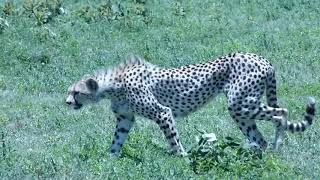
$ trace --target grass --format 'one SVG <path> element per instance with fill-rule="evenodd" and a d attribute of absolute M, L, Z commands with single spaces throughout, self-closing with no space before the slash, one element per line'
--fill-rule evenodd
<path fill-rule="evenodd" d="M 294 120 L 301 120 L 306 102 L 306 97 L 310 95 L 320 100 L 319 52 L 320 40 L 319 12 L 320 2 L 300 0 L 266 1 L 233 0 L 227 1 L 218 0 L 214 1 L 158 1 L 128 0 L 119 2 L 73 0 L 60 2 L 56 0 L 42 1 L 19 0 L 7 1 L 1 0 L 0 5 L 0 143 L 0 179 L 45 178 L 59 178 L 87 179 L 100 178 L 123 179 L 131 178 L 174 179 L 242 178 L 281 179 L 318 179 L 320 172 L 320 144 L 318 140 L 320 126 L 317 121 L 305 134 L 288 134 L 282 151 L 277 153 L 266 150 L 261 160 L 250 159 L 244 163 L 228 156 L 221 162 L 233 170 L 225 171 L 210 165 L 209 158 L 198 157 L 208 170 L 201 173 L 196 173 L 190 159 L 173 156 L 167 153 L 167 144 L 157 126 L 149 120 L 139 117 L 124 148 L 123 158 L 110 157 L 108 151 L 116 121 L 109 109 L 109 101 L 103 101 L 95 105 L 89 106 L 80 111 L 75 111 L 65 106 L 66 91 L 69 85 L 83 75 L 103 67 L 111 66 L 123 61 L 130 54 L 140 55 L 152 63 L 165 67 L 176 67 L 182 65 L 206 61 L 234 51 L 244 51 L 256 53 L 270 59 L 277 71 L 279 103 L 290 110 L 290 117 Z M 200 136 L 196 129 L 216 133 L 218 140 L 227 137 L 240 137 L 241 142 L 246 142 L 227 113 L 225 98 L 220 95 L 216 100 L 197 112 L 176 122 L 184 145 L 190 151 L 196 142 L 195 137 Z M 269 142 L 273 141 L 273 126 L 269 123 L 261 122 L 259 125 Z"/>

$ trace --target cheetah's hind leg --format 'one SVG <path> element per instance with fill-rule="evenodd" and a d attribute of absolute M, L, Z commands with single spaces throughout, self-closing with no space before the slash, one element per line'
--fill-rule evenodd
<path fill-rule="evenodd" d="M 287 123 L 288 114 L 287 110 L 285 110 L 283 116 L 275 116 L 273 117 L 275 128 L 276 126 L 275 141 L 274 139 L 273 149 L 276 151 L 278 151 L 281 147 L 283 144 L 283 140 L 285 136 L 285 132 Z"/>

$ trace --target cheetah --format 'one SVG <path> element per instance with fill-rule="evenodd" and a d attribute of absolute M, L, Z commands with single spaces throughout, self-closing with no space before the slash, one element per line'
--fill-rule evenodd
<path fill-rule="evenodd" d="M 270 121 L 275 125 L 276 133 L 273 148 L 277 150 L 281 146 L 285 131 L 296 132 L 302 132 L 313 123 L 315 116 L 315 100 L 311 97 L 306 107 L 304 118 L 301 122 L 293 123 L 288 120 L 288 110 L 284 108 L 280 108 L 277 102 L 275 70 L 269 61 L 260 56 L 250 53 L 233 53 L 208 62 L 168 69 L 159 67 L 147 62 L 141 58 L 135 57 L 129 58 L 126 62 L 112 68 L 95 72 L 93 75 L 86 75 L 79 81 L 69 87 L 66 103 L 75 109 L 79 109 L 85 104 L 96 102 L 102 99 L 107 98 L 111 100 L 111 108 L 117 121 L 114 137 L 110 150 L 111 154 L 118 155 L 135 121 L 135 115 L 139 115 L 155 121 L 163 132 L 170 145 L 172 152 L 181 155 L 187 155 L 181 143 L 175 123 L 175 118 L 185 116 L 197 110 L 211 100 L 220 93 L 224 93 L 227 98 L 227 108 L 232 118 L 242 132 L 258 149 L 265 150 L 267 147 L 267 143 L 258 129 L 256 125 L 256 120 L 263 120 Z M 266 92 L 266 105 L 261 99 Z"/>

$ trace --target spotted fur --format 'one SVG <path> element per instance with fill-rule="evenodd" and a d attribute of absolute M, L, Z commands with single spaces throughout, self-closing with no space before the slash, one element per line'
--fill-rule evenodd
<path fill-rule="evenodd" d="M 264 149 L 268 146 L 256 125 L 256 120 L 265 120 L 273 122 L 276 128 L 276 135 L 274 144 L 274 148 L 278 149 L 282 142 L 284 131 L 288 130 L 292 132 L 301 132 L 305 131 L 307 127 L 311 125 L 315 116 L 315 101 L 312 97 L 307 105 L 305 117 L 301 122 L 295 123 L 288 121 L 288 113 L 287 109 L 278 107 L 276 92 L 276 81 L 274 68 L 267 60 L 260 56 L 248 53 L 233 53 L 215 60 L 203 63 L 168 69 L 158 67 L 146 62 L 140 58 L 132 57 L 125 63 L 119 65 L 112 69 L 99 71 L 92 75 L 86 76 L 82 79 L 74 84 L 69 89 L 68 94 L 67 103 L 77 109 L 87 102 L 96 102 L 103 98 L 107 98 L 111 100 L 111 108 L 114 113 L 117 120 L 116 129 L 110 152 L 118 155 L 135 120 L 133 115 L 140 115 L 155 121 L 163 132 L 173 151 L 179 154 L 186 154 L 179 138 L 179 134 L 175 126 L 175 117 L 181 117 L 193 112 L 211 100 L 220 93 L 224 93 L 227 98 L 227 104 L 229 113 L 244 135 L 259 148 Z M 266 105 L 260 100 L 265 92 L 267 103 Z"/>

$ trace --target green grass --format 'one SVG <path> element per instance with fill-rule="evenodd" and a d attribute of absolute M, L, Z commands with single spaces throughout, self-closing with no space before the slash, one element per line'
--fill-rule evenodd
<path fill-rule="evenodd" d="M 80 0 L 64 1 L 61 6 L 56 6 L 55 0 L 50 0 L 51 4 L 44 4 L 30 9 L 32 1 L 24 0 L 0 1 L 0 45 L 0 179 L 43 178 L 62 178 L 85 179 L 102 178 L 123 179 L 127 178 L 178 179 L 196 178 L 203 179 L 221 178 L 304 179 L 318 179 L 320 172 L 320 145 L 319 141 L 320 127 L 318 121 L 304 134 L 288 134 L 282 151 L 277 153 L 266 150 L 261 161 L 252 159 L 245 163 L 240 162 L 235 159 L 225 158 L 233 171 L 222 171 L 219 165 L 201 173 L 195 173 L 190 159 L 173 156 L 167 153 L 167 144 L 156 124 L 146 119 L 139 117 L 124 148 L 123 158 L 110 157 L 108 151 L 115 125 L 115 120 L 109 108 L 108 100 L 87 107 L 79 111 L 75 111 L 67 107 L 64 102 L 68 86 L 84 74 L 122 62 L 129 55 L 134 54 L 142 56 L 149 62 L 165 67 L 176 67 L 182 65 L 206 61 L 234 51 L 254 52 L 270 60 L 276 68 L 278 83 L 278 95 L 280 104 L 290 110 L 290 117 L 295 121 L 301 120 L 306 102 L 306 97 L 310 95 L 320 100 L 319 50 L 320 44 L 320 1 L 290 0 L 252 1 L 248 0 L 184 1 L 137 1 L 129 0 L 120 2 L 120 9 L 116 1 L 110 1 L 114 8 L 108 9 L 109 5 L 97 0 L 88 1 Z M 226 137 L 240 137 L 243 142 L 246 141 L 227 113 L 225 98 L 220 95 L 216 100 L 197 112 L 176 122 L 184 145 L 188 150 L 196 143 L 195 137 L 199 135 L 196 128 L 215 133 L 219 139 Z M 259 126 L 270 143 L 273 138 L 273 127 L 270 123 L 260 122 Z M 203 163 L 209 162 L 207 158 L 202 158 Z M 4 25 L 4 19 L 10 26 Z M 51 15 L 45 14 L 50 11 Z"/>

